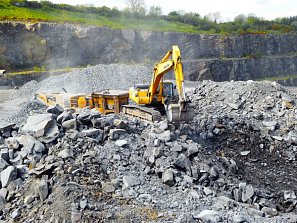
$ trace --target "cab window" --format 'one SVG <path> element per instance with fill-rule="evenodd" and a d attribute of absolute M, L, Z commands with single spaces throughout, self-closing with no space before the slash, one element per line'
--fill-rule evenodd
<path fill-rule="evenodd" d="M 164 97 L 168 96 L 172 96 L 173 94 L 173 84 L 171 83 L 167 83 L 165 84 L 164 82 L 163 87 L 163 95 Z"/>

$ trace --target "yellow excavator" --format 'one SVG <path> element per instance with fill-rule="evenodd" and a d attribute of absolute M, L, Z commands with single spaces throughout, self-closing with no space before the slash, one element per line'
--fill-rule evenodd
<path fill-rule="evenodd" d="M 123 105 L 123 113 L 132 116 L 141 118 L 153 122 L 161 119 L 161 113 L 155 108 L 165 108 L 167 118 L 169 122 L 190 121 L 194 119 L 194 106 L 186 99 L 184 83 L 184 77 L 182 67 L 180 51 L 178 46 L 172 46 L 172 50 L 168 51 L 161 61 L 155 65 L 150 85 L 146 85 L 140 84 L 130 88 L 129 93 L 129 98 L 135 102 L 135 105 Z M 164 75 L 173 69 L 174 71 L 178 95 L 173 94 L 175 88 L 172 82 L 168 82 L 164 80 Z M 178 101 L 175 101 L 176 96 L 178 96 Z"/>

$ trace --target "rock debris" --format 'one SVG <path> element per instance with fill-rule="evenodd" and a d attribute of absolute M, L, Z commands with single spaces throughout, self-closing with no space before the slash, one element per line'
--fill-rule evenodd
<path fill-rule="evenodd" d="M 195 88 L 187 94 L 196 107 L 194 120 L 189 123 L 169 123 L 165 120 L 153 123 L 149 123 L 119 115 L 102 116 L 98 111 L 85 108 L 77 111 L 65 110 L 58 106 L 45 109 L 31 110 L 24 122 L 0 128 L 0 170 L 1 174 L 0 199 L 0 220 L 7 222 L 11 221 L 30 222 L 297 222 L 296 167 L 297 137 L 296 94 L 276 83 L 247 81 L 243 82 L 221 82 L 203 81 L 195 84 Z M 100 65 L 72 74 L 66 74 L 57 89 L 74 78 L 79 83 L 74 83 L 69 90 L 77 91 L 98 89 L 100 81 L 99 75 L 90 76 L 86 79 L 80 76 L 88 70 L 102 69 Z M 52 77 L 36 84 L 37 88 L 32 91 L 48 89 L 57 83 Z M 105 65 L 105 68 L 119 70 L 125 67 L 126 72 L 139 70 L 126 65 Z M 24 86 L 18 93 L 29 90 Z M 127 82 L 126 85 L 119 83 L 123 87 L 132 84 Z M 111 84 L 110 88 L 117 87 Z"/>

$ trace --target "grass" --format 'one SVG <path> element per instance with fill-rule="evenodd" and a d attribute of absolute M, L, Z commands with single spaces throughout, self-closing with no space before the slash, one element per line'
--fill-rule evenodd
<path fill-rule="evenodd" d="M 64 72 L 68 72 L 79 69 L 81 68 L 74 68 L 76 67 L 71 68 L 67 67 L 67 68 L 51 70 L 41 70 L 39 71 L 35 69 L 33 70 L 22 71 L 14 72 L 7 73 L 7 76 L 10 77 L 18 75 L 23 75 L 38 74 L 55 73 Z"/>
<path fill-rule="evenodd" d="M 47 1 L 34 1 L 28 4 L 29 0 L 0 0 L 0 21 L 42 22 L 71 23 L 100 26 L 98 27 L 107 27 L 115 29 L 134 29 L 154 31 L 171 32 L 200 33 L 198 34 L 221 34 L 222 36 L 231 35 L 237 35 L 254 34 L 258 35 L 271 34 L 296 34 L 297 29 L 292 24 L 288 25 L 286 20 L 281 22 L 275 21 L 262 20 L 256 17 L 252 19 L 252 23 L 239 24 L 235 22 L 218 23 L 204 19 L 198 16 L 193 18 L 187 14 L 175 16 L 170 15 L 164 16 L 153 17 L 142 15 L 145 18 L 128 18 L 133 15 L 126 12 L 107 8 L 107 7 L 96 8 L 80 6 L 73 6 L 62 4 L 53 4 Z M 292 17 L 293 21 L 295 21 L 296 17 Z M 24 7 L 19 7 L 21 5 Z"/>
<path fill-rule="evenodd" d="M 83 13 L 64 10 L 52 9 L 34 9 L 13 6 L 2 2 L 0 5 L 0 20 L 3 21 L 9 20 L 10 21 L 38 22 L 45 21 L 51 22 L 66 23 L 75 23 L 89 25 L 93 25 L 101 27 L 109 27 L 115 29 L 136 29 L 158 31 L 172 31 L 179 32 L 196 33 L 200 32 L 194 27 L 190 25 L 177 22 L 173 22 L 162 20 L 155 20 L 135 19 L 123 17 L 106 17 L 90 13 Z"/>
<path fill-rule="evenodd" d="M 266 77 L 259 79 L 256 80 L 258 81 L 262 81 L 266 80 L 271 81 L 276 81 L 287 80 L 297 78 L 297 74 L 291 74 L 293 75 L 281 76 L 270 77 Z"/>
<path fill-rule="evenodd" d="M 246 30 L 236 24 L 231 22 L 225 23 L 216 23 L 200 18 L 195 23 L 187 21 L 187 17 L 183 18 L 171 18 L 170 16 L 153 18 L 149 17 L 143 18 L 129 18 L 122 12 L 114 14 L 111 13 L 107 14 L 101 11 L 93 11 L 88 8 L 83 9 L 79 6 L 70 6 L 73 8 L 58 6 L 54 7 L 49 5 L 43 4 L 41 0 L 38 6 L 29 6 L 30 8 L 16 6 L 14 2 L 12 5 L 11 0 L 0 0 L 0 21 L 11 21 L 32 22 L 30 23 L 39 22 L 74 23 L 76 24 L 93 25 L 101 27 L 107 27 L 115 29 L 133 29 L 154 31 L 171 32 L 200 33 L 198 34 L 221 34 L 222 36 L 231 35 L 255 34 L 259 35 L 266 34 L 286 34 L 290 33 L 294 34 L 294 27 L 290 25 L 278 24 L 270 23 L 273 21 L 265 21 L 263 25 L 256 24 L 257 19 L 252 26 Z M 192 25 L 190 24 L 197 24 L 197 27 Z M 101 12 L 101 16 L 97 14 Z M 103 14 L 108 16 L 102 16 Z"/>

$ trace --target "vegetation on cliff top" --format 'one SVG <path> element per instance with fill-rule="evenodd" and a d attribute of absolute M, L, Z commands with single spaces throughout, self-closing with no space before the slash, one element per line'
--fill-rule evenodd
<path fill-rule="evenodd" d="M 30 22 L 47 21 L 76 23 L 90 25 L 102 26 L 119 29 L 138 29 L 158 31 L 173 31 L 178 32 L 201 33 L 239 34 L 262 34 L 273 33 L 277 34 L 290 33 L 297 33 L 297 16 L 288 18 L 284 18 L 271 21 L 265 20 L 252 15 L 248 16 L 242 15 L 238 16 L 231 22 L 218 23 L 216 15 L 202 17 L 197 13 L 183 13 L 175 11 L 171 12 L 167 15 L 162 15 L 162 9 L 159 7 L 151 7 L 147 13 L 141 5 L 136 9 L 131 6 L 121 10 L 115 8 L 87 6 L 73 6 L 65 4 L 54 4 L 49 1 L 6 0 L 1 0 L 0 5 L 0 20 L 28 21 Z"/>

